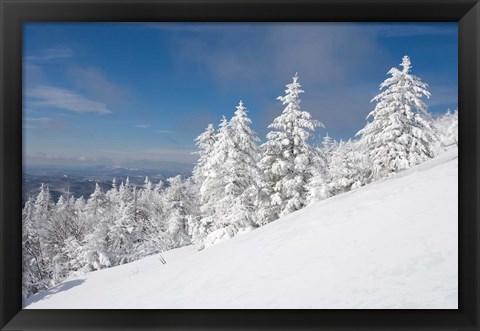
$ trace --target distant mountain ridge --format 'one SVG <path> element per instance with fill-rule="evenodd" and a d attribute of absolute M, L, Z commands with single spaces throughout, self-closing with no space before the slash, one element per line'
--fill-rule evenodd
<path fill-rule="evenodd" d="M 54 167 L 30 167 L 24 170 L 23 176 L 22 197 L 24 201 L 30 196 L 38 194 L 40 186 L 43 183 L 49 186 L 50 192 L 54 201 L 57 201 L 60 196 L 69 193 L 77 198 L 81 196 L 87 197 L 94 192 L 95 186 L 97 182 L 103 190 L 107 190 L 111 188 L 113 177 L 119 183 L 128 177 L 132 185 L 139 186 L 143 186 L 146 177 L 148 176 L 152 182 L 157 183 L 161 181 L 165 182 L 167 178 L 179 175 L 183 177 L 189 177 L 192 173 L 187 169 L 180 169 L 177 171 L 164 171 L 160 172 L 155 170 L 105 166 L 98 166 L 100 167 L 63 169 Z"/>

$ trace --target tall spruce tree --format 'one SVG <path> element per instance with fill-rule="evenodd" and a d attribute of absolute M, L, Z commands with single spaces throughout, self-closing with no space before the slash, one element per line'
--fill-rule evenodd
<path fill-rule="evenodd" d="M 404 56 L 401 65 L 402 69 L 393 68 L 387 73 L 392 76 L 388 78 L 379 86 L 382 92 L 371 100 L 376 102 L 376 108 L 367 116 L 374 119 L 357 133 L 366 145 L 372 164 L 372 178 L 379 178 L 388 176 L 401 170 L 407 169 L 428 159 L 434 157 L 435 153 L 434 143 L 437 139 L 431 121 L 427 105 L 422 101 L 422 97 L 431 97 L 427 89 L 428 85 L 410 73 L 412 67 L 409 56 Z"/>
<path fill-rule="evenodd" d="M 232 143 L 231 148 L 227 156 L 227 160 L 224 165 L 229 172 L 227 174 L 227 184 L 225 188 L 225 209 L 223 212 L 229 223 L 235 228 L 234 232 L 247 228 L 255 226 L 256 222 L 254 201 L 259 188 L 261 179 L 258 164 L 261 154 L 257 143 L 259 139 L 250 127 L 251 121 L 247 115 L 247 111 L 241 100 L 232 118 L 229 123 L 231 130 L 231 137 Z"/>
<path fill-rule="evenodd" d="M 163 204 L 165 209 L 167 233 L 170 235 L 170 244 L 168 248 L 172 248 L 184 246 L 191 243 L 191 239 L 189 235 L 189 217 L 192 212 L 192 197 L 189 196 L 189 192 L 185 183 L 179 175 L 168 179 L 169 186 L 165 190 L 163 196 Z"/>
<path fill-rule="evenodd" d="M 199 158 L 193 170 L 193 176 L 198 185 L 201 185 L 205 177 L 205 167 L 208 161 L 209 157 L 211 153 L 216 140 L 216 135 L 215 130 L 213 124 L 208 124 L 208 125 L 204 132 L 195 139 L 197 148 L 200 150 L 194 153 L 199 155 Z"/>
<path fill-rule="evenodd" d="M 22 246 L 23 250 L 22 255 L 23 260 L 22 267 L 22 296 L 27 297 L 39 291 L 48 287 L 49 277 L 47 270 L 46 262 L 44 258 L 40 241 L 39 228 L 35 216 L 35 199 L 31 196 L 26 202 L 22 211 Z"/>
<path fill-rule="evenodd" d="M 201 218 L 195 232 L 199 235 L 195 235 L 196 242 L 202 241 L 204 236 L 224 225 L 225 219 L 221 212 L 221 206 L 224 201 L 222 200 L 225 196 L 225 188 L 228 183 L 227 178 L 230 171 L 225 167 L 229 154 L 232 149 L 233 143 L 231 135 L 231 129 L 228 122 L 223 115 L 216 135 L 214 144 L 204 167 L 204 179 L 201 185 L 199 194 L 200 196 L 201 214 Z"/>
<path fill-rule="evenodd" d="M 260 208 L 260 215 L 263 223 L 267 223 L 281 216 L 288 214 L 305 206 L 307 198 L 307 184 L 312 176 L 310 169 L 315 158 L 315 154 L 308 142 L 313 136 L 315 129 L 323 124 L 313 119 L 310 113 L 300 109 L 300 94 L 304 93 L 298 80 L 297 73 L 293 78 L 293 82 L 287 85 L 284 96 L 277 97 L 285 106 L 281 115 L 277 117 L 269 127 L 272 131 L 267 134 L 267 141 L 262 145 L 263 157 L 260 164 L 264 177 L 264 192 Z"/>
<path fill-rule="evenodd" d="M 332 190 L 330 184 L 331 178 L 329 169 L 330 165 L 330 160 L 331 158 L 329 154 L 326 154 L 323 148 L 313 148 L 314 155 L 310 170 L 311 177 L 306 186 L 307 190 L 307 204 L 326 199 L 332 195 Z"/>

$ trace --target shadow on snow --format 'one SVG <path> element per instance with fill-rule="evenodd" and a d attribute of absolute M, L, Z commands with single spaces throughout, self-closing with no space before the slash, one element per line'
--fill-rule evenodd
<path fill-rule="evenodd" d="M 82 279 L 75 279 L 77 280 L 72 280 L 64 282 L 44 291 L 40 292 L 33 296 L 29 298 L 23 300 L 23 307 L 25 307 L 31 304 L 42 300 L 54 294 L 64 291 L 66 291 L 74 287 L 82 284 L 86 280 Z"/>

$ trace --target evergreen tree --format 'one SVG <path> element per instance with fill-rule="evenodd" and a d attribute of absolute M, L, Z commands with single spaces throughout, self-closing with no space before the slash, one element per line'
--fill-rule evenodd
<path fill-rule="evenodd" d="M 199 151 L 195 153 L 198 154 L 199 158 L 196 165 L 193 170 L 193 176 L 198 184 L 201 185 L 205 177 L 204 169 L 211 153 L 216 140 L 216 135 L 215 130 L 212 123 L 208 125 L 204 132 L 195 139 L 196 145 L 199 149 Z"/>
<path fill-rule="evenodd" d="M 80 212 L 77 208 L 76 202 L 73 196 L 68 193 L 66 196 L 61 196 L 57 202 L 52 219 L 53 225 L 49 232 L 50 241 L 54 248 L 55 254 L 52 261 L 53 267 L 53 274 L 52 279 L 54 283 L 59 283 L 69 275 L 72 270 L 78 270 L 81 266 L 77 265 L 71 261 L 66 253 L 68 242 L 73 238 L 78 241 L 83 239 L 88 230 L 84 223 L 80 222 Z"/>
<path fill-rule="evenodd" d="M 236 232 L 241 229 L 256 226 L 255 211 L 255 198 L 258 191 L 261 180 L 260 171 L 258 164 L 261 154 L 257 143 L 259 139 L 250 127 L 251 121 L 247 115 L 247 111 L 241 100 L 232 118 L 229 123 L 231 130 L 231 136 L 232 144 L 231 149 L 227 155 L 227 160 L 223 166 L 227 168 L 227 184 L 225 188 L 225 199 L 226 208 L 223 212 L 228 223 L 234 226 Z"/>
<path fill-rule="evenodd" d="M 365 163 L 369 160 L 365 157 L 365 153 L 360 142 L 349 140 L 347 142 L 341 141 L 337 148 L 332 155 L 331 168 L 331 185 L 333 194 L 340 194 L 361 187 L 367 183 L 369 163 Z"/>
<path fill-rule="evenodd" d="M 48 224 L 52 219 L 53 214 L 55 205 L 51 197 L 48 186 L 42 183 L 40 189 L 40 191 L 37 196 L 35 202 L 34 214 L 34 218 L 38 228 L 46 229 Z"/>
<path fill-rule="evenodd" d="M 311 168 L 315 155 L 308 142 L 313 136 L 314 130 L 319 126 L 324 127 L 321 123 L 312 119 L 310 113 L 300 110 L 300 94 L 304 92 L 299 84 L 297 75 L 294 76 L 293 82 L 287 85 L 286 94 L 277 98 L 285 105 L 283 112 L 268 126 L 273 130 L 267 134 L 267 142 L 262 145 L 263 155 L 260 165 L 264 175 L 265 183 L 260 204 L 262 223 L 267 223 L 281 216 L 288 214 L 305 206 L 307 198 L 307 184 L 312 176 Z"/>
<path fill-rule="evenodd" d="M 323 157 L 326 163 L 327 168 L 328 167 L 333 153 L 337 146 L 338 145 L 336 141 L 326 133 L 326 134 L 322 140 L 322 146 L 321 150 L 322 150 Z"/>
<path fill-rule="evenodd" d="M 36 233 L 38 237 L 40 257 L 39 261 L 43 264 L 43 273 L 46 282 L 48 278 L 48 284 L 52 286 L 53 272 L 53 259 L 56 254 L 55 245 L 58 242 L 56 237 L 52 235 L 55 230 L 55 225 L 53 221 L 54 217 L 55 205 L 51 197 L 48 185 L 42 184 L 38 195 L 35 201 L 34 214 Z"/>
<path fill-rule="evenodd" d="M 444 147 L 454 143 L 458 145 L 458 110 L 456 110 L 452 113 L 449 108 L 446 113 L 442 115 L 435 119 L 434 124 L 435 129 L 439 138 L 440 147 Z"/>
<path fill-rule="evenodd" d="M 87 201 L 85 209 L 91 216 L 93 218 L 93 222 L 95 222 L 95 218 L 100 217 L 105 211 L 106 206 L 107 208 L 107 199 L 105 195 L 102 191 L 100 187 L 96 181 L 95 189 L 96 190 L 92 193 Z"/>
<path fill-rule="evenodd" d="M 57 227 L 55 216 L 55 205 L 51 198 L 48 186 L 42 184 L 39 192 L 34 202 L 31 198 L 25 205 L 22 212 L 22 235 L 24 259 L 23 264 L 23 269 L 25 273 L 23 282 L 26 287 L 24 294 L 31 294 L 54 285 L 58 278 L 59 274 L 56 269 L 58 262 L 55 258 L 59 251 L 59 245 L 62 244 L 60 235 L 64 229 Z"/>
<path fill-rule="evenodd" d="M 105 194 L 109 207 L 107 208 L 111 209 L 111 207 L 118 199 L 118 191 L 116 182 L 116 178 L 114 177 L 112 181 L 112 185 L 111 189 L 106 192 Z"/>
<path fill-rule="evenodd" d="M 387 73 L 392 76 L 385 80 L 379 87 L 385 90 L 371 100 L 377 103 L 375 109 L 367 116 L 374 119 L 357 133 L 366 145 L 372 162 L 372 174 L 374 178 L 381 178 L 411 167 L 433 157 L 435 153 L 434 143 L 437 139 L 431 123 L 431 117 L 428 112 L 428 107 L 422 100 L 423 96 L 429 98 L 431 94 L 427 91 L 428 85 L 410 73 L 411 63 L 408 56 L 404 56 L 401 64 L 402 70 L 393 68 Z"/>
<path fill-rule="evenodd" d="M 326 199 L 332 195 L 332 190 L 330 185 L 331 178 L 329 170 L 331 155 L 328 153 L 324 153 L 324 150 L 319 148 L 313 148 L 313 160 L 311 165 L 310 170 L 311 177 L 306 186 L 307 190 L 307 204 Z"/>
<path fill-rule="evenodd" d="M 228 183 L 228 178 L 230 170 L 225 167 L 227 161 L 234 144 L 232 139 L 231 128 L 223 115 L 214 144 L 204 168 L 204 179 L 201 185 L 200 190 L 201 218 L 198 225 L 198 234 L 203 234 L 196 240 L 201 241 L 206 234 L 212 231 L 224 226 L 225 219 L 221 212 L 224 201 L 225 193 L 225 188 Z"/>
<path fill-rule="evenodd" d="M 139 241 L 136 246 L 137 254 L 140 255 L 148 255 L 156 252 L 160 252 L 168 248 L 171 243 L 170 243 L 166 229 L 166 225 L 164 209 L 162 182 L 160 180 L 160 184 L 154 185 L 147 176 L 145 180 L 144 188 L 138 192 L 137 223 L 139 234 Z"/>
<path fill-rule="evenodd" d="M 181 179 L 181 175 L 167 179 L 169 186 L 165 189 L 163 197 L 166 218 L 167 232 L 170 237 L 170 248 L 180 247 L 191 243 L 191 239 L 189 235 L 189 231 L 188 227 L 189 223 L 189 218 L 192 213 L 192 203 L 193 198 L 190 196 L 184 181 Z"/>
<path fill-rule="evenodd" d="M 448 137 L 454 141 L 457 146 L 458 146 L 458 111 L 456 111 L 454 115 L 454 118 L 451 124 L 448 128 L 447 131 Z"/>
<path fill-rule="evenodd" d="M 27 297 L 39 291 L 48 287 L 49 277 L 42 250 L 38 228 L 35 217 L 35 200 L 31 196 L 26 202 L 22 210 L 22 246 L 23 250 L 22 259 L 22 296 Z"/>
<path fill-rule="evenodd" d="M 211 207 L 211 221 L 207 229 L 208 235 L 200 241 L 207 245 L 212 245 L 226 236 L 231 237 L 239 232 L 248 230 L 257 226 L 255 202 L 259 189 L 259 184 L 261 179 L 258 164 L 260 153 L 257 143 L 259 139 L 250 127 L 251 121 L 247 115 L 247 111 L 241 100 L 232 118 L 228 123 L 223 119 L 211 155 L 207 169 L 213 169 L 217 177 L 211 178 L 207 177 L 205 184 L 211 184 L 212 192 L 216 192 L 216 197 Z M 204 208 L 209 206 L 204 204 Z"/>

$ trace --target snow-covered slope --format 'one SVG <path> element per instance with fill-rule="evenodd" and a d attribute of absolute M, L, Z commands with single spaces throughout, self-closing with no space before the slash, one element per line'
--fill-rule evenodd
<path fill-rule="evenodd" d="M 162 264 L 156 255 L 128 264 L 87 274 L 81 278 L 69 280 L 47 291 L 39 293 L 24 302 L 25 308 L 447 308 L 457 308 L 458 300 L 458 238 L 458 158 L 456 148 L 435 159 L 390 178 L 348 193 L 319 202 L 258 229 L 198 252 L 191 246 L 170 251 L 163 254 L 166 264 Z"/>

